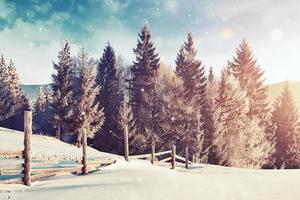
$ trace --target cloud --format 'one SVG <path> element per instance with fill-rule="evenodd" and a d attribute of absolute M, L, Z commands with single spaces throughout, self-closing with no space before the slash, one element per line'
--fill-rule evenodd
<path fill-rule="evenodd" d="M 15 11 L 15 7 L 14 4 L 8 4 L 5 0 L 1 0 L 3 1 L 0 1 L 0 19 L 2 19 L 8 21 L 11 16 L 12 18 L 12 14 L 13 15 Z"/>
<path fill-rule="evenodd" d="M 130 1 L 129 0 L 127 1 L 123 1 L 123 2 L 116 0 L 104 0 L 104 2 L 107 7 L 108 8 L 109 8 L 112 13 L 118 13 L 124 9 L 128 7 L 126 6 L 128 6 Z"/>
<path fill-rule="evenodd" d="M 52 60 L 57 61 L 58 51 L 61 49 L 62 43 L 66 38 L 63 32 L 56 25 L 53 21 L 48 21 L 44 23 L 39 21 L 33 22 L 26 22 L 19 18 L 11 28 L 7 27 L 0 32 L 0 44 L 3 50 L 5 49 L 4 55 L 7 59 L 12 58 L 16 64 L 22 83 L 30 84 L 47 83 L 51 82 L 51 75 L 53 71 Z M 76 50 L 76 45 L 73 43 L 72 48 Z M 78 53 L 73 51 L 72 53 Z"/>

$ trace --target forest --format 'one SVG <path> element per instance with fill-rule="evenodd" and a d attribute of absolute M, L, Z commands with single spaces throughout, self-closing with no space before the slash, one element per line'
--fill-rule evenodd
<path fill-rule="evenodd" d="M 88 142 L 90 146 L 102 151 L 123 155 L 124 151 L 123 142 L 125 128 L 129 131 L 130 154 L 139 154 L 151 152 L 151 144 L 154 143 L 158 151 L 169 150 L 172 145 L 176 145 L 178 154 L 183 154 L 185 146 L 189 147 L 190 155 L 194 162 L 245 168 L 284 169 L 300 168 L 300 132 L 299 115 L 287 82 L 276 102 L 268 102 L 268 89 L 264 81 L 264 72 L 257 62 L 247 40 L 243 39 L 237 48 L 233 58 L 228 60 L 221 72 L 220 76 L 216 76 L 213 67 L 207 68 L 198 57 L 192 33 L 188 33 L 187 37 L 178 51 L 174 69 L 167 65 L 160 62 L 160 56 L 153 42 L 149 25 L 145 24 L 138 34 L 137 46 L 133 49 L 135 60 L 128 66 L 121 56 L 117 56 L 111 44 L 107 43 L 99 60 L 90 58 L 84 45 L 78 55 L 70 55 L 71 44 L 66 40 L 58 54 L 58 62 L 53 64 L 52 83 L 48 86 L 40 89 L 37 99 L 31 105 L 21 88 L 17 70 L 12 60 L 8 61 L 2 54 L 0 62 L 0 126 L 19 130 L 23 130 L 23 111 L 28 110 L 33 110 L 33 133 L 47 135 L 81 146 L 81 129 L 86 128 L 89 138 Z"/>

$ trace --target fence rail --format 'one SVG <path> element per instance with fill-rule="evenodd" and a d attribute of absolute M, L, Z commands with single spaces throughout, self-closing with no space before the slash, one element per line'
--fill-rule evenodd
<path fill-rule="evenodd" d="M 176 161 L 176 160 L 181 162 L 184 163 L 185 163 L 185 168 L 188 169 L 190 164 L 192 164 L 192 162 L 188 160 L 189 155 L 188 152 L 188 147 L 185 147 L 185 157 L 182 157 L 178 155 L 176 155 L 176 146 L 174 145 L 172 146 L 172 150 L 165 151 L 161 152 L 155 153 L 155 145 L 152 144 L 151 147 L 151 152 L 150 154 L 146 154 L 136 155 L 129 156 L 130 159 L 150 159 L 152 164 L 154 164 L 155 158 L 157 158 L 164 155 L 170 155 L 169 157 L 158 160 L 159 163 L 172 161 L 171 162 L 171 169 L 175 169 Z M 126 158 L 125 159 L 126 161 Z"/>
<path fill-rule="evenodd" d="M 0 157 L 5 158 L 13 159 L 17 158 L 19 159 L 23 159 L 23 163 L 6 165 L 0 166 L 0 175 L 15 176 L 22 176 L 15 178 L 9 178 L 2 180 L 0 180 L 0 184 L 16 184 L 23 183 L 26 185 L 30 186 L 32 181 L 34 181 L 58 175 L 64 173 L 73 173 L 85 175 L 95 170 L 104 165 L 114 164 L 116 160 L 112 158 L 111 159 L 103 158 L 105 159 L 88 160 L 87 149 L 87 134 L 85 129 L 83 129 L 82 148 L 82 159 L 81 159 L 74 163 L 75 167 L 54 167 L 60 162 L 57 160 L 50 160 L 38 162 L 32 162 L 31 153 L 31 146 L 32 124 L 32 115 L 31 111 L 25 111 L 24 116 L 24 151 L 0 151 Z"/>

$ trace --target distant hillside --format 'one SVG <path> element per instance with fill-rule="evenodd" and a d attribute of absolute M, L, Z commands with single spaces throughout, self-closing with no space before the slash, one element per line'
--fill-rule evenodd
<path fill-rule="evenodd" d="M 278 96 L 280 95 L 283 88 L 286 82 L 280 82 L 282 83 L 277 83 L 269 85 L 269 101 L 272 102 L 272 106 Z M 300 111 L 300 81 L 289 81 L 289 87 L 291 92 L 292 92 L 294 99 L 295 104 L 298 108 Z"/>
<path fill-rule="evenodd" d="M 37 97 L 38 93 L 39 90 L 41 86 L 45 87 L 44 88 L 48 85 L 46 84 L 43 85 L 22 85 L 21 86 L 30 102 L 30 103 L 34 102 Z"/>

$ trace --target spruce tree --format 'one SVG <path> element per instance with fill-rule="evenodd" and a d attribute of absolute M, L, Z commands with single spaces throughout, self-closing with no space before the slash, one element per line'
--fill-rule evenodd
<path fill-rule="evenodd" d="M 157 77 L 157 71 L 159 67 L 159 58 L 157 53 L 155 53 L 155 48 L 151 39 L 151 34 L 148 25 L 144 25 L 139 36 L 137 47 L 134 50 L 135 60 L 131 69 L 131 77 L 129 81 L 129 102 L 132 109 L 134 122 L 135 122 L 137 132 L 136 136 L 140 142 L 140 145 L 139 145 L 141 152 L 145 150 L 150 147 L 150 143 L 155 135 L 155 119 L 157 111 L 153 104 L 155 100 L 156 95 L 154 93 L 155 84 Z M 145 95 L 151 96 L 153 100 L 145 100 Z"/>
<path fill-rule="evenodd" d="M 272 113 L 272 123 L 276 126 L 275 133 L 276 142 L 275 145 L 275 152 L 273 156 L 275 160 L 275 167 L 280 168 L 295 168 L 299 167 L 299 163 L 297 160 L 297 152 L 298 154 L 297 148 L 299 141 L 297 141 L 299 134 L 299 115 L 297 110 L 294 104 L 292 95 L 289 89 L 288 83 L 287 82 L 281 94 L 277 99 L 274 105 L 274 109 Z"/>
<path fill-rule="evenodd" d="M 124 97 L 124 92 L 122 86 L 122 63 L 117 60 L 115 53 L 111 45 L 108 43 L 104 50 L 102 57 L 98 66 L 96 82 L 97 85 L 101 86 L 99 93 L 96 98 L 96 102 L 99 102 L 103 107 L 104 118 L 104 122 L 101 130 L 97 134 L 95 139 L 94 144 L 98 149 L 103 151 L 116 153 L 118 154 L 123 153 L 123 129 L 121 123 L 121 110 L 123 105 Z"/>
<path fill-rule="evenodd" d="M 34 133 L 37 133 L 47 135 L 54 135 L 54 130 L 50 123 L 50 121 L 52 113 L 51 107 L 52 103 L 52 93 L 50 88 L 48 84 L 47 86 L 41 86 L 36 100 L 33 106 L 33 129 Z"/>
<path fill-rule="evenodd" d="M 233 61 L 228 63 L 229 69 L 232 74 L 238 79 L 240 83 L 242 88 L 246 91 L 249 101 L 249 109 L 248 116 L 252 117 L 256 117 L 260 120 L 260 124 L 264 127 L 266 127 L 269 125 L 270 109 L 268 103 L 268 89 L 266 85 L 264 85 L 264 79 L 263 77 L 264 73 L 260 67 L 257 63 L 256 59 L 255 59 L 247 41 L 244 39 L 237 49 L 236 52 L 236 57 L 233 58 Z"/>
<path fill-rule="evenodd" d="M 23 130 L 23 115 L 24 111 L 30 109 L 29 102 L 21 88 L 19 79 L 17 71 L 15 66 L 12 60 L 10 60 L 7 71 L 9 79 L 9 84 L 10 92 L 12 96 L 13 100 L 13 109 L 15 112 L 13 117 L 11 117 L 10 122 L 11 124 L 15 124 L 14 128 L 18 130 Z"/>
<path fill-rule="evenodd" d="M 68 125 L 70 121 L 71 112 L 72 92 L 71 77 L 72 61 L 70 53 L 70 44 L 66 41 L 62 49 L 59 53 L 58 58 L 59 60 L 57 64 L 55 62 L 53 65 L 56 72 L 52 76 L 53 82 L 52 86 L 53 94 L 53 102 L 52 106 L 53 110 L 53 115 L 51 119 L 51 123 L 56 130 L 56 135 L 55 133 L 57 139 L 61 139 L 61 134 L 62 128 L 69 129 Z"/>
<path fill-rule="evenodd" d="M 93 138 L 95 133 L 99 131 L 103 123 L 103 114 L 102 109 L 98 111 L 99 104 L 94 102 L 98 93 L 100 87 L 95 85 L 95 77 L 93 67 L 89 62 L 88 55 L 83 47 L 79 56 L 78 75 L 76 83 L 77 90 L 73 97 L 74 101 L 73 114 L 74 115 L 73 120 L 73 127 L 72 127 L 77 135 L 77 142 L 78 146 L 81 146 L 82 134 L 82 130 L 83 128 L 87 130 L 88 137 Z"/>
<path fill-rule="evenodd" d="M 19 79 L 16 68 L 12 60 L 10 60 L 10 63 L 8 67 L 8 72 L 10 89 L 14 100 L 14 105 L 16 110 L 20 112 L 23 112 L 24 110 L 29 108 L 29 104 L 28 100 L 24 94 L 21 88 Z"/>
<path fill-rule="evenodd" d="M 198 124 L 195 128 L 199 127 L 199 124 L 201 124 L 201 129 L 199 134 L 204 133 L 203 140 L 203 155 L 200 155 L 200 157 L 206 156 L 204 154 L 207 154 L 211 145 L 211 139 L 213 131 L 213 125 L 212 116 L 208 102 L 206 91 L 206 84 L 207 80 L 205 74 L 205 69 L 201 61 L 196 58 L 197 52 L 194 46 L 193 36 L 189 32 L 187 40 L 181 48 L 177 56 L 176 63 L 176 67 L 175 71 L 178 76 L 183 80 L 183 84 L 185 88 L 184 94 L 187 100 L 193 102 L 195 110 L 195 116 L 198 120 Z M 208 158 L 208 161 L 212 160 L 214 158 Z M 193 99 L 193 101 L 190 100 Z"/>
<path fill-rule="evenodd" d="M 171 144 L 176 144 L 177 153 L 180 155 L 184 155 L 184 150 L 187 145 L 189 145 L 189 151 L 191 155 L 199 152 L 199 146 L 196 146 L 202 141 L 197 141 L 197 130 L 195 129 L 197 120 L 196 121 L 194 117 L 193 106 L 186 101 L 182 94 L 184 91 L 183 83 L 174 73 L 171 69 L 166 69 L 169 66 L 161 65 L 157 75 L 159 75 L 155 86 L 155 93 L 157 97 L 155 103 L 154 101 L 154 106 L 159 108 L 155 120 L 157 126 L 155 138 L 155 148 L 159 151 L 163 150 L 167 150 L 171 148 Z M 146 95 L 146 100 L 148 99 L 152 100 L 151 96 Z"/>
<path fill-rule="evenodd" d="M 11 92 L 9 83 L 9 79 L 7 65 L 3 56 L 4 55 L 1 55 L 0 62 L 0 121 L 2 121 L 14 115 L 15 111 L 14 107 L 13 106 L 13 98 Z"/>
<path fill-rule="evenodd" d="M 216 159 L 218 164 L 223 165 L 229 165 L 231 164 L 230 160 L 234 149 L 237 144 L 234 143 L 234 139 L 238 133 L 240 127 L 246 117 L 247 107 L 247 100 L 245 92 L 241 90 L 238 82 L 230 75 L 223 70 L 221 74 L 221 77 L 218 89 L 218 94 L 216 97 L 216 109 L 214 113 L 215 127 L 215 131 L 213 135 L 213 145 L 211 150 L 217 157 Z"/>
<path fill-rule="evenodd" d="M 235 167 L 256 168 L 260 168 L 267 164 L 274 150 L 274 144 L 268 140 L 263 128 L 259 126 L 259 120 L 256 118 L 250 118 L 247 114 L 249 110 L 249 101 L 246 92 L 242 89 L 238 80 L 224 69 L 222 72 L 218 90 L 218 94 L 216 97 L 216 108 L 214 112 L 215 130 L 213 140 L 212 152 L 216 155 L 217 161 L 216 163 Z"/>

